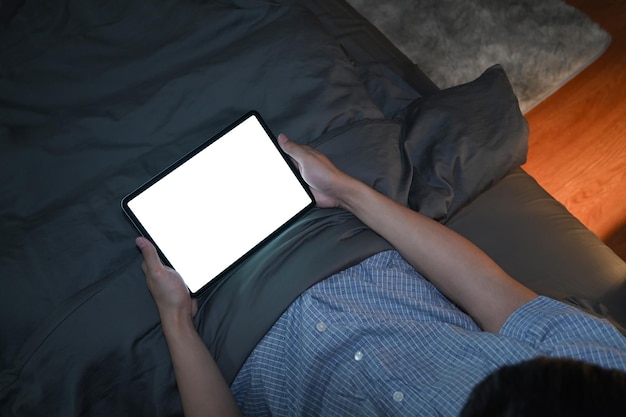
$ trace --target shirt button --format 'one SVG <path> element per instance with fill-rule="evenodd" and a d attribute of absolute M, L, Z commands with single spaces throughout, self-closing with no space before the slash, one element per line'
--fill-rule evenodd
<path fill-rule="evenodd" d="M 327 330 L 327 326 L 326 325 L 324 322 L 319 322 L 316 324 L 316 328 L 319 332 L 323 332 Z"/>
<path fill-rule="evenodd" d="M 358 351 L 354 354 L 354 358 L 356 361 L 360 361 L 363 357 L 363 354 L 360 350 Z"/>
<path fill-rule="evenodd" d="M 404 397 L 404 395 L 402 392 L 398 391 L 396 391 L 395 393 L 394 391 L 393 397 L 394 401 L 399 402 L 403 401 Z"/>

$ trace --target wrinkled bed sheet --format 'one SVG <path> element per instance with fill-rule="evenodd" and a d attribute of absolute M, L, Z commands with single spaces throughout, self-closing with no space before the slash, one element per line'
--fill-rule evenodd
<path fill-rule="evenodd" d="M 136 232 L 120 210 L 120 200 L 129 192 L 249 110 L 258 110 L 275 133 L 282 132 L 327 154 L 341 168 L 393 198 L 442 221 L 525 159 L 527 127 L 502 68 L 494 67 L 473 83 L 440 91 L 343 2 L 281 1 L 124 1 L 92 2 L 55 0 L 23 3 L 0 30 L 0 415 L 179 415 L 180 406 L 170 361 L 154 304 L 144 284 L 140 255 L 133 245 Z M 212 293 L 202 295 L 196 325 L 227 379 L 231 381 L 256 343 L 295 297 L 319 280 L 389 246 L 345 211 L 314 210 L 236 269 Z"/>

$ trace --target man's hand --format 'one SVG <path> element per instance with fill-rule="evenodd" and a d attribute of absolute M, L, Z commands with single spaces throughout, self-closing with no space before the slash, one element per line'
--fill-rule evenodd
<path fill-rule="evenodd" d="M 326 156 L 308 146 L 300 145 L 289 140 L 282 132 L 278 137 L 278 142 L 284 152 L 288 154 L 299 169 L 300 173 L 305 181 L 309 186 L 315 198 L 318 207 L 325 208 L 342 207 L 343 202 L 340 197 L 344 194 L 344 189 L 349 188 L 355 180 L 336 168 Z"/>
<path fill-rule="evenodd" d="M 144 258 L 142 269 L 146 277 L 147 286 L 155 301 L 162 321 L 174 319 L 191 320 L 197 312 L 197 304 L 196 300 L 191 298 L 189 292 L 180 275 L 172 269 L 163 265 L 153 244 L 147 239 L 139 236 L 136 240 L 136 245 L 141 251 Z"/>
<path fill-rule="evenodd" d="M 191 298 L 186 286 L 178 273 L 162 264 L 152 243 L 143 237 L 138 237 L 135 242 L 145 258 L 142 267 L 146 277 L 147 285 L 156 303 L 172 361 L 185 416 L 189 417 L 202 416 L 240 416 L 241 414 L 227 384 L 213 358 L 195 328 L 192 319 L 197 312 L 197 301 Z"/>

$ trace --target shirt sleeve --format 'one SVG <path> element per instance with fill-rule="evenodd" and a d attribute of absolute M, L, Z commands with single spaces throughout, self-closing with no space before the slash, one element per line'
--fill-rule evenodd
<path fill-rule="evenodd" d="M 565 357 L 582 360 L 606 367 L 626 370 L 626 338 L 612 325 L 606 320 L 592 316 L 574 307 L 544 296 L 540 296 L 518 308 L 505 323 L 500 331 L 501 336 L 511 337 L 530 345 L 542 354 L 551 357 Z"/>

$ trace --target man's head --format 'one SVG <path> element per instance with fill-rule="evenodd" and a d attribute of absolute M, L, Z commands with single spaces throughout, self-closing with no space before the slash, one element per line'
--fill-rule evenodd
<path fill-rule="evenodd" d="M 626 373 L 616 370 L 612 370 L 570 359 L 538 358 L 515 365 L 503 367 L 490 375 L 475 387 L 462 412 L 460 417 L 518 417 L 565 416 L 569 417 L 582 416 L 626 416 Z"/>

